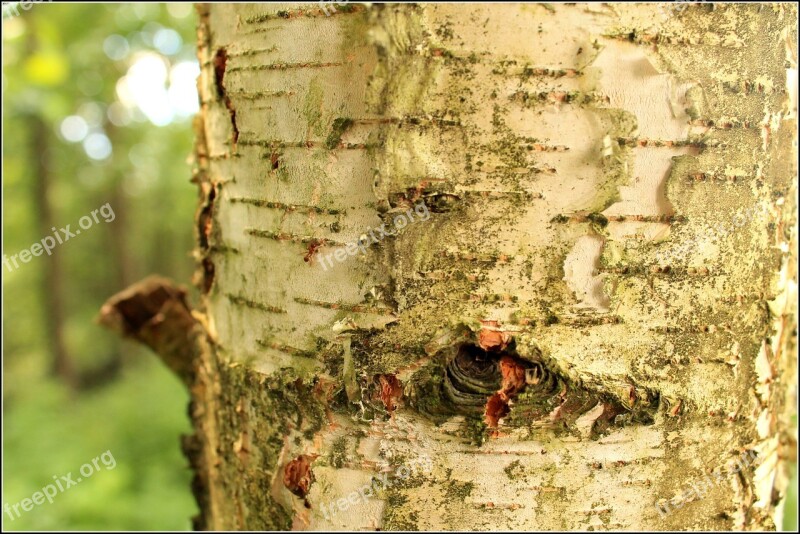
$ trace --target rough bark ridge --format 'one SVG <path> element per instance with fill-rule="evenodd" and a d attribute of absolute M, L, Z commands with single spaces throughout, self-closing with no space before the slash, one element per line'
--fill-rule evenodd
<path fill-rule="evenodd" d="M 785 485 L 785 461 L 796 447 L 788 422 L 795 399 L 796 195 L 793 136 L 796 120 L 796 7 L 788 5 L 697 5 L 672 13 L 656 5 L 361 5 L 327 6 L 215 4 L 199 7 L 200 96 L 195 178 L 201 192 L 197 249 L 205 338 L 192 385 L 195 436 L 187 440 L 203 514 L 196 526 L 210 528 L 487 529 L 772 528 Z M 756 460 L 710 486 L 704 495 L 687 493 L 690 486 L 744 453 Z M 397 231 L 344 260 L 324 259 L 384 224 Z M 417 216 L 401 230 L 395 220 Z"/>

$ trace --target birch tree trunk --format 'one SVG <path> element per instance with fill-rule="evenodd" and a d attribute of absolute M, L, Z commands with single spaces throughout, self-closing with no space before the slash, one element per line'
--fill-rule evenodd
<path fill-rule="evenodd" d="M 195 526 L 210 529 L 594 529 L 772 529 L 779 520 L 796 439 L 790 422 L 796 398 L 796 14 L 795 5 L 692 5 L 683 9 L 654 4 L 326 5 L 211 4 L 198 7 L 201 113 L 198 119 L 195 178 L 200 190 L 197 254 L 203 305 L 190 316 L 184 305 L 169 305 L 154 324 L 177 313 L 191 326 L 190 347 L 169 362 L 191 386 L 194 435 L 183 444 L 197 473 L 194 488 L 202 509 Z M 161 289 L 152 310 L 180 296 Z"/>

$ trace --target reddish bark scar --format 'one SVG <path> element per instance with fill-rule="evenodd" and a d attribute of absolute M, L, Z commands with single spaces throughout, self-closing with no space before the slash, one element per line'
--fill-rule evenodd
<path fill-rule="evenodd" d="M 319 248 L 324 244 L 324 240 L 316 239 L 312 239 L 308 247 L 307 252 L 304 257 L 304 261 L 307 263 L 310 263 L 312 259 L 318 248 Z"/>

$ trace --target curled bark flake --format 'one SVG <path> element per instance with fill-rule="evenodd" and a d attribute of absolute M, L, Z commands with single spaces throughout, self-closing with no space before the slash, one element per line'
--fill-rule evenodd
<path fill-rule="evenodd" d="M 509 333 L 499 329 L 497 321 L 482 321 L 483 327 L 479 333 L 478 345 L 485 351 L 502 352 L 508 347 L 513 337 Z"/>
<path fill-rule="evenodd" d="M 314 476 L 310 466 L 317 456 L 307 455 L 300 455 L 285 465 L 284 472 L 283 482 L 286 488 L 295 495 L 304 499 L 308 493 L 314 480 Z M 311 508 L 306 499 L 305 506 Z"/>
<path fill-rule="evenodd" d="M 511 356 L 503 356 L 500 360 L 500 369 L 502 376 L 502 387 L 500 393 L 508 398 L 518 393 L 524 389 L 526 385 L 526 369 L 521 363 Z"/>
<path fill-rule="evenodd" d="M 489 398 L 485 407 L 485 421 L 488 427 L 493 428 L 497 427 L 500 419 L 507 416 L 510 412 L 508 401 L 502 394 L 496 393 Z"/>

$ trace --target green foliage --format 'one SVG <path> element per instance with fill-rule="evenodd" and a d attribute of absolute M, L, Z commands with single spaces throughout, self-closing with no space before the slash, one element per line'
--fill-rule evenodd
<path fill-rule="evenodd" d="M 798 509 L 798 473 L 796 457 L 790 461 L 791 479 L 785 498 L 785 507 L 783 513 L 783 530 L 791 532 L 797 530 L 798 526 L 797 507 Z M 792 423 L 793 433 L 796 438 L 797 434 L 797 415 L 792 416 Z"/>
<path fill-rule="evenodd" d="M 10 530 L 47 529 L 188 529 L 196 507 L 190 491 L 190 475 L 180 451 L 179 435 L 189 431 L 185 390 L 150 354 L 122 342 L 93 323 L 103 301 L 127 285 L 155 271 L 186 284 L 192 273 L 193 219 L 196 197 L 187 160 L 192 148 L 191 118 L 184 113 L 156 121 L 122 88 L 143 57 L 164 68 L 164 95 L 180 69 L 195 64 L 195 10 L 188 4 L 72 4 L 35 2 L 3 18 L 3 254 L 11 257 L 49 235 L 36 197 L 44 168 L 52 226 L 77 228 L 79 219 L 108 202 L 116 215 L 112 222 L 99 221 L 74 239 L 12 270 L 3 265 L 4 447 L 4 505 L 28 498 L 56 476 L 72 471 L 109 449 L 118 467 L 99 473 L 13 521 L 3 513 L 3 527 Z M 57 301 L 50 287 L 52 260 L 60 262 L 63 343 L 78 374 L 99 376 L 91 388 L 71 389 L 50 374 L 53 360 L 45 319 Z M 68 116 L 88 127 L 82 138 L 70 140 L 63 125 Z M 106 158 L 88 139 L 93 135 L 111 147 Z M 115 362 L 122 366 L 119 374 L 102 375 L 96 372 Z M 169 100 L 171 107 L 193 101 L 191 97 Z"/>
<path fill-rule="evenodd" d="M 798 492 L 798 481 L 797 464 L 796 462 L 792 464 L 792 475 L 790 484 L 787 492 L 783 520 L 783 530 L 791 532 L 792 531 L 796 531 L 798 527 L 797 514 Z"/>
<path fill-rule="evenodd" d="M 108 530 L 121 529 L 144 530 L 190 530 L 190 517 L 196 513 L 196 505 L 189 490 L 191 475 L 179 447 L 179 434 L 191 431 L 184 408 L 189 399 L 178 380 L 153 358 L 143 354 L 141 363 L 127 367 L 121 378 L 112 386 L 76 396 L 63 385 L 36 377 L 38 369 L 19 370 L 17 377 L 28 385 L 6 400 L 4 486 L 3 503 L 16 504 L 53 481 L 53 476 L 62 476 L 72 473 L 76 481 L 81 466 L 109 450 L 117 464 L 111 469 L 102 467 L 88 478 L 56 495 L 52 503 L 46 502 L 12 520 L 3 513 L 3 530 Z"/>

